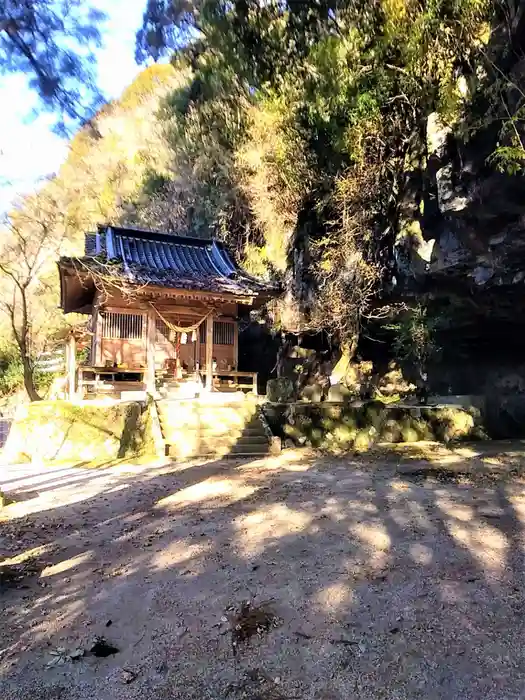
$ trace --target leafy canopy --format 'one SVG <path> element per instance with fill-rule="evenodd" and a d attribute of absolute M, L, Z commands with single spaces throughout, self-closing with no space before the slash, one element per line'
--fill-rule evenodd
<path fill-rule="evenodd" d="M 30 86 L 36 90 L 45 109 L 55 112 L 58 116 L 56 128 L 62 132 L 67 124 L 77 125 L 91 116 L 102 100 L 95 83 L 93 49 L 101 43 L 100 27 L 105 18 L 104 13 L 81 0 L 0 0 L 0 69 L 2 73 L 23 73 L 30 76 Z"/>
<path fill-rule="evenodd" d="M 178 74 L 170 64 L 152 66 L 144 70 L 124 92 L 121 99 L 108 104 L 87 124 L 81 128 L 70 142 L 69 154 L 57 175 L 45 182 L 36 193 L 24 197 L 10 211 L 2 228 L 0 251 L 0 335 L 17 349 L 18 364 L 8 361 L 10 377 L 20 376 L 17 369 L 21 365 L 25 386 L 31 398 L 37 398 L 39 386 L 35 370 L 35 360 L 41 351 L 47 349 L 62 326 L 77 323 L 78 319 L 65 319 L 58 307 L 59 281 L 56 271 L 56 259 L 61 255 L 83 255 L 84 233 L 103 223 L 137 223 L 137 209 L 142 207 L 143 181 L 151 171 L 162 177 L 167 167 L 169 149 L 156 116 L 162 98 L 186 81 L 185 77 Z M 9 389 L 11 379 L 0 385 L 0 393 Z"/>
<path fill-rule="evenodd" d="M 418 207 L 409 201 L 414 187 L 422 192 L 426 162 L 426 120 L 435 111 L 449 125 L 459 118 L 466 105 L 457 81 L 462 74 L 475 75 L 483 34 L 491 17 L 491 3 L 485 0 L 319 0 L 307 3 L 277 0 L 159 0 L 149 2 L 137 38 L 137 56 L 157 58 L 167 52 L 191 71 L 191 81 L 168 99 L 164 112 L 166 131 L 172 152 L 170 181 L 156 182 L 155 201 L 175 202 L 184 216 L 171 223 L 184 232 L 200 231 L 225 237 L 245 256 L 245 262 L 254 272 L 281 275 L 289 293 L 286 298 L 295 309 L 287 314 L 290 326 L 328 330 L 342 337 L 352 337 L 359 329 L 361 319 L 372 313 L 373 300 L 391 276 L 395 238 Z"/>

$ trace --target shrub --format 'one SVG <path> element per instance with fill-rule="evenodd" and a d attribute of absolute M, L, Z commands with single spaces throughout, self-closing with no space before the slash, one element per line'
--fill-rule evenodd
<path fill-rule="evenodd" d="M 5 395 L 11 394 L 23 387 L 23 369 L 19 351 L 15 345 L 4 341 L 0 346 L 0 394 Z"/>
<path fill-rule="evenodd" d="M 0 345 L 0 395 L 7 396 L 12 394 L 24 388 L 24 383 L 23 368 L 19 349 L 13 342 L 3 341 Z M 41 396 L 45 395 L 51 385 L 55 374 L 53 373 L 43 373 L 35 369 L 33 374 L 36 389 Z"/>

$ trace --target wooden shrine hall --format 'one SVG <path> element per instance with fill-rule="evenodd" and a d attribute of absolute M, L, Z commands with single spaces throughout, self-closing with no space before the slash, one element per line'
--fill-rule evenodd
<path fill-rule="evenodd" d="M 70 334 L 67 356 L 69 398 L 108 395 L 118 398 L 134 398 L 137 392 L 154 394 L 163 387 L 186 396 L 196 395 L 201 391 L 232 391 L 243 389 L 257 390 L 257 374 L 255 368 L 240 373 L 238 365 L 239 349 L 239 304 L 257 308 L 275 293 L 274 288 L 247 275 L 235 264 L 223 245 L 216 240 L 184 237 L 149 231 L 107 226 L 85 236 L 85 255 L 81 257 L 62 257 L 58 264 L 60 277 L 61 307 L 65 313 L 90 314 L 91 343 L 85 360 L 78 364 L 74 333 Z"/>

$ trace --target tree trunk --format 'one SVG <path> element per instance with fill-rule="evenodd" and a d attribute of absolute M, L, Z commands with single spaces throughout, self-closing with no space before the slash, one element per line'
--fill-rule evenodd
<path fill-rule="evenodd" d="M 30 401 L 37 401 L 42 400 L 36 389 L 34 381 L 33 372 L 30 363 L 29 359 L 26 355 L 22 354 L 23 373 L 24 381 L 24 385 Z"/>
<path fill-rule="evenodd" d="M 15 299 L 11 308 L 10 317 L 13 333 L 18 345 L 22 362 L 24 385 L 30 401 L 39 401 L 41 398 L 36 389 L 34 381 L 33 371 L 28 350 L 29 346 L 29 336 L 30 330 L 29 323 L 27 299 L 27 286 L 19 286 L 22 316 L 20 327 L 18 330 L 15 318 Z"/>
<path fill-rule="evenodd" d="M 332 379 L 334 383 L 345 383 L 346 377 L 350 366 L 355 356 L 357 348 L 359 336 L 356 332 L 352 337 L 341 344 L 340 349 L 340 358 L 336 363 L 332 370 Z"/>
<path fill-rule="evenodd" d="M 287 338 L 286 333 L 281 333 L 281 341 L 277 355 L 276 372 L 278 378 L 283 377 L 285 372 L 285 362 L 288 356 L 290 350 L 292 346 L 292 342 Z"/>

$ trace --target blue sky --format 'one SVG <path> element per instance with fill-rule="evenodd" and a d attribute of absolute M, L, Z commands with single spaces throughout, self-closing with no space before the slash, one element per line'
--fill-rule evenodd
<path fill-rule="evenodd" d="M 0 211 L 4 211 L 17 193 L 30 191 L 40 178 L 56 171 L 66 155 L 67 143 L 52 133 L 53 116 L 42 114 L 34 120 L 30 113 L 37 103 L 37 97 L 28 89 L 25 75 L 8 75 L 0 79 L 0 103 L 4 106 L 0 113 Z M 97 51 L 98 63 L 98 82 L 101 92 L 108 98 L 117 97 L 141 69 L 134 62 L 135 33 L 142 23 L 142 15 L 146 2 L 142 0 L 95 0 L 91 2 L 107 12 L 108 19 L 104 26 L 104 46 Z"/>

